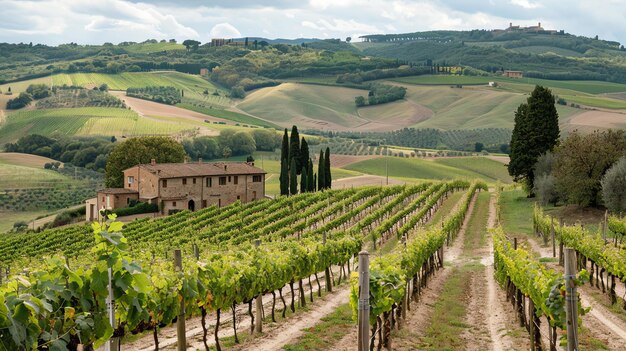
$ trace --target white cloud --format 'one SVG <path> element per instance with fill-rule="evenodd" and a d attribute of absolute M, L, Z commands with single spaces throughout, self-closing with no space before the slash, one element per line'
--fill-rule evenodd
<path fill-rule="evenodd" d="M 533 3 L 528 0 L 511 0 L 511 3 L 518 6 L 522 7 L 526 9 L 533 9 L 541 7 L 541 4 L 537 3 Z"/>
<path fill-rule="evenodd" d="M 219 23 L 212 28 L 209 34 L 211 38 L 236 38 L 242 36 L 239 30 L 232 25 L 228 23 Z"/>

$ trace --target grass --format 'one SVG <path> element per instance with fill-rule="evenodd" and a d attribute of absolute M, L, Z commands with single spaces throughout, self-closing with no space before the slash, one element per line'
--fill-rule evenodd
<path fill-rule="evenodd" d="M 583 96 L 561 95 L 568 103 L 572 102 L 583 105 L 594 107 L 612 109 L 626 109 L 626 101 L 622 100 L 603 97 Z"/>
<path fill-rule="evenodd" d="M 518 189 L 516 190 L 502 191 L 500 200 L 501 208 L 501 220 L 504 231 L 510 234 L 517 234 L 530 235 L 533 229 L 532 226 L 534 200 L 528 199 L 524 191 Z"/>
<path fill-rule="evenodd" d="M 22 153 L 12 153 L 0 153 L 0 164 L 4 164 L 37 168 L 44 168 L 45 163 L 56 162 L 58 161 L 45 157 L 41 156 Z"/>
<path fill-rule="evenodd" d="M 216 109 L 193 105 L 189 103 L 181 103 L 176 106 L 183 108 L 193 111 L 216 117 L 230 120 L 236 122 L 244 124 L 259 126 L 263 127 L 280 129 L 280 127 L 273 123 L 248 115 L 236 112 L 220 109 Z"/>
<path fill-rule="evenodd" d="M 139 117 L 134 111 L 118 108 L 87 107 L 85 108 L 52 109 L 36 110 L 27 110 L 11 113 L 7 118 L 7 122 L 0 127 L 0 144 L 14 141 L 26 134 L 38 134 L 46 136 L 71 135 L 137 135 L 174 134 L 194 127 L 178 121 L 158 121 L 161 123 L 155 123 L 155 118 Z"/>
<path fill-rule="evenodd" d="M 354 323 L 352 316 L 352 310 L 350 304 L 344 304 L 337 307 L 334 312 L 321 319 L 321 321 L 314 326 L 304 330 L 304 334 L 293 343 L 285 345 L 283 348 L 284 351 L 319 351 L 332 349 L 333 345 L 353 329 Z"/>
<path fill-rule="evenodd" d="M 509 174 L 505 164 L 483 157 L 460 157 L 456 158 L 440 158 L 435 160 L 435 162 L 449 166 L 477 173 L 488 179 L 499 180 L 504 183 L 512 183 L 513 181 Z"/>
<path fill-rule="evenodd" d="M 13 224 L 19 221 L 29 222 L 37 218 L 50 212 L 46 210 L 42 210 L 40 211 L 21 211 L 17 212 L 13 211 L 6 211 L 0 212 L 0 235 L 2 235 L 13 228 Z"/>
<path fill-rule="evenodd" d="M 472 216 L 468 222 L 466 230 L 464 251 L 469 253 L 486 245 L 487 223 L 489 211 L 490 192 L 482 191 L 477 194 L 476 200 L 473 211 Z"/>
<path fill-rule="evenodd" d="M 425 335 L 414 345 L 416 350 L 442 351 L 457 350 L 463 348 L 463 341 L 460 337 L 463 332 L 470 327 L 465 321 L 467 302 L 467 293 L 470 289 L 472 268 L 464 267 L 459 268 L 455 267 L 452 270 L 435 304 L 431 319 Z M 399 338 L 406 337 L 411 338 L 411 330 L 403 329 L 398 334 Z"/>
<path fill-rule="evenodd" d="M 454 85 L 458 84 L 467 85 L 485 85 L 494 80 L 493 77 L 467 76 L 441 75 L 421 75 L 419 76 L 400 77 L 392 79 L 392 81 L 403 83 L 419 85 Z"/>
<path fill-rule="evenodd" d="M 494 183 L 496 179 L 470 170 L 448 165 L 434 160 L 424 159 L 414 159 L 391 157 L 381 157 L 379 158 L 367 160 L 352 164 L 346 167 L 346 169 L 368 174 L 383 176 L 386 174 L 386 161 L 388 164 L 389 176 L 399 178 L 434 179 L 442 180 L 445 179 L 457 179 L 461 178 L 470 179 L 479 179 Z M 500 164 L 496 161 L 485 159 L 485 165 L 489 165 L 492 161 L 494 169 Z"/>

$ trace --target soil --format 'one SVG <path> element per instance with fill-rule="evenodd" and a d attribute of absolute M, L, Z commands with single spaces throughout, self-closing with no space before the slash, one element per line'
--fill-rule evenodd
<path fill-rule="evenodd" d="M 174 106 L 137 98 L 126 96 L 124 91 L 110 91 L 111 94 L 117 97 L 125 103 L 129 107 L 143 117 L 155 116 L 160 117 L 172 117 L 183 118 L 198 121 L 208 121 L 225 122 L 228 124 L 233 124 L 233 122 L 228 120 L 223 119 L 200 113 Z"/>
<path fill-rule="evenodd" d="M 363 176 L 358 176 L 339 179 L 333 181 L 332 186 L 333 189 L 340 189 L 353 187 L 370 186 L 370 185 L 377 186 L 385 185 L 387 181 L 385 177 L 381 176 L 367 175 L 361 175 Z M 390 178 L 389 179 L 389 185 L 405 184 L 406 182 Z"/>
<path fill-rule="evenodd" d="M 610 129 L 608 128 L 617 129 L 623 129 L 626 125 L 626 111 L 622 110 L 594 110 L 583 112 L 572 117 L 568 122 L 568 129 Z"/>
<path fill-rule="evenodd" d="M 341 155 L 331 154 L 331 161 L 332 167 L 343 168 L 354 163 L 381 157 L 380 155 Z"/>

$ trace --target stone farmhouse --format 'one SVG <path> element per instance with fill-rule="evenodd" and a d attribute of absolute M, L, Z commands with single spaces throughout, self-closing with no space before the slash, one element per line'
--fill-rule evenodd
<path fill-rule="evenodd" d="M 106 209 L 110 210 L 118 208 L 126 207 L 133 201 L 140 201 L 159 205 L 160 214 L 170 214 L 182 210 L 189 210 L 193 211 L 214 205 L 219 207 L 228 205 L 236 201 L 245 203 L 265 198 L 265 178 L 266 172 L 252 163 L 205 163 L 201 161 L 196 163 L 171 163 L 159 164 L 152 160 L 150 164 L 141 164 L 124 170 L 124 187 L 102 189 L 97 192 L 97 197 L 86 201 L 86 221 L 98 220 L 99 210 Z"/>

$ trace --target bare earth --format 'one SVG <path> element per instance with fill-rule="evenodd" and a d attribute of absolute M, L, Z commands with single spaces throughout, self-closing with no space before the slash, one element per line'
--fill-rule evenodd
<path fill-rule="evenodd" d="M 188 119 L 196 121 L 226 122 L 228 124 L 233 124 L 232 121 L 227 120 L 170 105 L 163 104 L 147 100 L 126 96 L 124 91 L 110 91 L 111 94 L 117 97 L 125 103 L 129 107 L 143 117 L 155 116 L 162 117 L 172 117 Z"/>
<path fill-rule="evenodd" d="M 355 187 L 367 186 L 372 185 L 376 186 L 386 185 L 386 178 L 381 176 L 369 175 L 361 175 L 363 176 L 358 176 L 339 179 L 333 181 L 332 185 L 333 189 L 339 189 Z M 392 185 L 401 184 L 405 184 L 405 182 L 395 179 L 389 178 L 389 184 Z"/>
<path fill-rule="evenodd" d="M 510 160 L 509 156 L 486 156 L 487 158 L 500 162 L 504 164 L 508 164 L 510 161 Z"/>
<path fill-rule="evenodd" d="M 574 116 L 569 120 L 567 129 L 570 130 L 576 129 L 583 130 L 606 129 L 612 128 L 613 129 L 621 129 L 626 128 L 626 110 L 595 110 L 583 112 Z"/>
<path fill-rule="evenodd" d="M 46 157 L 36 155 L 20 153 L 15 153 L 12 152 L 8 153 L 0 153 L 0 163 L 4 163 L 21 166 L 39 168 L 43 168 L 45 163 L 58 162 L 54 160 Z"/>
<path fill-rule="evenodd" d="M 355 163 L 367 160 L 382 157 L 378 155 L 365 155 L 361 156 L 351 155 L 339 155 L 331 154 L 331 159 L 332 167 L 339 168 L 344 168 L 349 165 Z"/>

